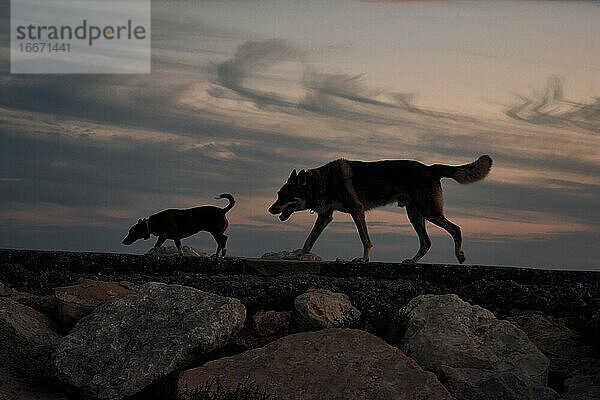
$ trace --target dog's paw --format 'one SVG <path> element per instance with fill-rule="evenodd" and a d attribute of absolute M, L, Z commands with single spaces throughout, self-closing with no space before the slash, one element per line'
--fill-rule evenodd
<path fill-rule="evenodd" d="M 466 258 L 463 251 L 459 251 L 461 252 L 456 253 L 456 256 L 460 264 L 465 263 L 463 262 L 467 259 Z"/>
<path fill-rule="evenodd" d="M 369 262 L 369 258 L 359 257 L 352 259 L 353 264 L 354 263 L 365 263 Z"/>
<path fill-rule="evenodd" d="M 402 264 L 408 265 L 412 265 L 417 263 L 412 259 L 406 259 L 402 261 Z"/>

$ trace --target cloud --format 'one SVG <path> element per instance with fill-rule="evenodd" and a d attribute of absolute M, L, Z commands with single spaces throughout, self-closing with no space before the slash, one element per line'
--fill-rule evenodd
<path fill-rule="evenodd" d="M 506 115 L 514 119 L 540 125 L 556 126 L 578 128 L 594 132 L 600 132 L 600 96 L 586 103 L 573 101 L 568 99 L 564 96 L 563 88 L 564 84 L 563 79 L 553 76 L 548 79 L 546 87 L 541 91 L 529 96 L 519 96 L 520 101 L 505 110 Z"/>
<path fill-rule="evenodd" d="M 448 217 L 462 223 L 466 236 L 500 240 L 531 240 L 531 236 L 597 230 L 600 222 L 595 206 L 598 201 L 598 138 L 587 130 L 573 132 L 571 122 L 551 123 L 530 117 L 547 109 L 548 105 L 519 109 L 510 121 L 480 118 L 428 109 L 415 103 L 416 94 L 388 92 L 367 86 L 364 75 L 338 73 L 311 64 L 310 54 L 295 43 L 279 39 L 243 42 L 221 61 L 210 64 L 208 57 L 195 71 L 176 62 L 179 53 L 165 53 L 151 76 L 4 76 L 0 83 L 0 204 L 11 229 L 2 231 L 1 244 L 32 243 L 26 234 L 41 219 L 45 232 L 70 232 L 68 237 L 77 242 L 76 230 L 102 230 L 104 237 L 93 239 L 109 250 L 121 249 L 118 240 L 131 221 L 168 207 L 188 207 L 200 204 L 215 204 L 211 197 L 226 190 L 235 193 L 238 203 L 231 213 L 231 237 L 243 254 L 255 256 L 264 245 L 257 237 L 276 237 L 267 245 L 278 247 L 286 235 L 285 243 L 300 245 L 315 218 L 307 213 L 295 215 L 287 225 L 265 212 L 292 168 L 312 168 L 339 157 L 368 160 L 388 158 L 412 158 L 427 163 L 461 164 L 489 152 L 495 160 L 493 171 L 484 183 L 466 186 L 444 181 Z M 396 235 L 414 235 L 401 208 L 389 207 L 369 214 L 378 249 L 385 249 L 387 259 L 394 259 Z M 348 242 L 352 253 L 360 245 L 348 216 L 336 216 L 336 222 L 325 234 Z M 581 110 L 561 117 L 593 124 L 593 118 Z M 280 64 L 294 65 L 294 73 L 273 72 Z M 548 104 L 565 101 L 561 92 L 555 89 Z M 344 256 L 330 245 L 326 253 Z M 39 243 L 57 243 L 35 235 Z"/>

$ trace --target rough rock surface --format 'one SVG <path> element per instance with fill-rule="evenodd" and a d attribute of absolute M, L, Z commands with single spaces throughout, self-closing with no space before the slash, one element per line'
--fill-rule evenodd
<path fill-rule="evenodd" d="M 549 387 L 539 385 L 537 386 L 533 385 L 520 375 L 510 372 L 500 372 L 480 369 L 460 368 L 455 368 L 443 366 L 439 368 L 441 369 L 440 379 L 444 385 L 457 399 L 474 400 L 495 400 L 499 399 L 508 400 L 555 400 L 559 398 L 559 394 Z"/>
<path fill-rule="evenodd" d="M 83 278 L 78 280 L 76 285 L 55 288 L 55 294 L 57 305 L 58 318 L 61 325 L 67 331 L 80 319 L 91 312 L 100 305 L 114 298 L 122 296 L 136 285 L 126 281 L 118 282 L 109 282 L 86 279 Z"/>
<path fill-rule="evenodd" d="M 347 295 L 343 293 L 335 293 L 327 290 L 311 288 L 305 293 L 297 297 L 294 301 L 295 316 L 297 325 L 302 329 L 318 329 L 340 327 L 346 322 L 360 318 L 360 311 L 352 305 Z"/>
<path fill-rule="evenodd" d="M 565 391 L 562 398 L 565 400 L 596 400 L 600 399 L 600 368 L 596 368 L 596 372 L 585 375 L 580 375 L 567 379 L 565 383 Z"/>
<path fill-rule="evenodd" d="M 503 373 L 514 373 L 531 387 L 546 385 L 549 368 L 549 361 L 529 339 L 525 333 L 506 320 L 499 320 L 488 310 L 465 302 L 455 295 L 421 295 L 410 301 L 406 308 L 412 311 L 412 318 L 406 333 L 403 347 L 407 355 L 411 356 L 425 369 L 433 371 L 447 379 L 449 388 L 468 387 L 478 387 L 483 391 L 474 396 L 469 393 L 452 392 L 454 396 L 460 399 L 489 398 L 486 385 L 471 385 L 471 381 L 483 381 L 474 375 L 474 369 L 484 372 Z M 456 369 L 451 374 L 443 369 L 448 367 Z"/>
<path fill-rule="evenodd" d="M 315 332 L 305 332 L 287 336 L 258 349 L 251 350 L 238 355 L 209 362 L 200 367 L 183 372 L 178 383 L 180 396 L 185 399 L 185 393 L 203 385 L 213 378 L 225 386 L 234 388 L 248 378 L 269 393 L 276 393 L 278 400 L 345 399 L 375 399 L 420 400 L 453 399 L 432 373 L 423 371 L 417 364 L 398 349 L 387 344 L 382 340 L 364 331 L 347 329 L 327 329 Z"/>
<path fill-rule="evenodd" d="M 577 334 L 566 326 L 561 320 L 548 316 L 533 314 L 529 314 L 506 318 L 508 321 L 514 324 L 526 333 L 529 338 L 550 360 L 550 369 L 558 371 L 564 371 L 571 373 L 578 368 L 578 360 L 591 356 L 591 349 L 581 343 Z"/>
<path fill-rule="evenodd" d="M 59 342 L 62 337 L 56 332 L 57 327 L 52 321 L 38 311 L 7 298 L 0 297 L 0 354 L 0 399 L 44 399 L 63 398 L 62 396 L 41 386 L 41 380 L 44 363 L 51 352 Z"/>
<path fill-rule="evenodd" d="M 42 296 L 18 291 L 8 287 L 1 282 L 0 283 L 0 297 L 7 298 L 32 308 L 48 316 L 54 316 L 56 309 L 56 300 L 54 296 L 50 295 Z"/>
<path fill-rule="evenodd" d="M 208 254 L 200 251 L 193 247 L 189 246 L 182 246 L 182 255 L 179 251 L 176 246 L 161 246 L 158 250 L 154 250 L 152 247 L 145 255 L 158 256 L 177 256 L 184 255 L 182 256 L 203 257 L 208 257 Z"/>
<path fill-rule="evenodd" d="M 253 327 L 256 332 L 263 337 L 275 335 L 289 331 L 292 320 L 292 312 L 284 312 L 271 310 L 269 311 L 259 311 L 252 316 Z"/>
<path fill-rule="evenodd" d="M 303 255 L 301 253 L 301 248 L 296 250 L 288 251 L 272 252 L 268 252 L 262 255 L 260 259 L 273 260 L 291 260 L 314 261 L 322 261 L 321 257 L 315 254 L 311 253 L 307 253 Z"/>
<path fill-rule="evenodd" d="M 184 286 L 158 283 L 147 283 L 132 290 L 123 296 L 102 305 L 80 320 L 72 330 L 60 343 L 50 360 L 48 374 L 79 389 L 85 396 L 101 399 L 120 399 L 135 394 L 153 382 L 175 370 L 183 368 L 197 356 L 225 345 L 231 337 L 242 328 L 245 317 L 245 308 L 237 299 L 227 298 Z"/>

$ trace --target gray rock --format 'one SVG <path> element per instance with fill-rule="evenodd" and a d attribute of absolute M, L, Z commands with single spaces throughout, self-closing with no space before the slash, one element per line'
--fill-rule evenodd
<path fill-rule="evenodd" d="M 77 323 L 70 333 L 60 343 L 56 351 L 52 354 L 48 369 L 48 374 L 79 389 L 85 396 L 100 399 L 119 399 L 133 395 L 173 371 L 184 367 L 197 356 L 225 345 L 231 337 L 242 328 L 246 312 L 244 306 L 236 299 L 219 296 L 188 287 L 151 282 L 137 287 L 126 294 L 100 306 Z"/>
<path fill-rule="evenodd" d="M 301 329 L 318 329 L 340 327 L 359 318 L 361 314 L 359 310 L 351 304 L 348 296 L 343 293 L 337 293 L 322 289 L 310 289 L 295 299 L 294 303 L 296 322 Z"/>
<path fill-rule="evenodd" d="M 185 371 L 181 374 L 178 385 L 181 398 L 187 399 L 189 393 L 215 378 L 216 382 L 233 389 L 248 379 L 269 394 L 275 393 L 278 400 L 364 399 L 429 400 L 454 399 L 432 373 L 423 371 L 419 365 L 398 349 L 387 344 L 377 337 L 361 330 L 347 329 L 326 329 L 315 332 L 304 332 L 284 337 L 265 346 L 236 355 L 209 362 L 200 367 Z"/>
<path fill-rule="evenodd" d="M 533 386 L 520 375 L 510 372 L 501 372 L 478 369 L 460 368 L 455 368 L 443 366 L 440 369 L 440 379 L 444 385 L 457 399 L 466 400 L 495 400 L 499 399 L 532 400 L 556 400 L 561 396 L 553 390 L 544 386 Z"/>
<path fill-rule="evenodd" d="M 565 381 L 565 391 L 563 394 L 563 399 L 568 400 L 596 400 L 600 399 L 600 372 L 596 372 L 595 374 L 574 376 Z"/>
<path fill-rule="evenodd" d="M 55 294 L 57 305 L 58 318 L 59 322 L 65 331 L 68 331 L 79 319 L 88 314 L 100 305 L 112 299 L 123 295 L 136 286 L 132 283 L 124 281 L 120 282 L 109 282 L 86 279 L 81 278 L 74 285 L 55 288 Z"/>
<path fill-rule="evenodd" d="M 54 323 L 44 315 L 33 309 L 8 298 L 0 297 L 0 368 L 0 399 L 38 399 L 42 400 L 64 398 L 63 396 L 43 387 L 41 382 L 44 363 L 61 338 Z"/>
<path fill-rule="evenodd" d="M 525 333 L 509 322 L 497 319 L 491 312 L 478 306 L 473 306 L 454 295 L 422 295 L 411 300 L 407 306 L 413 315 L 405 336 L 403 347 L 407 355 L 411 356 L 425 369 L 433 371 L 440 376 L 445 376 L 450 391 L 458 399 L 492 398 L 493 392 L 485 392 L 495 387 L 490 382 L 501 385 L 504 383 L 502 376 L 512 378 L 512 375 L 500 375 L 504 373 L 513 374 L 531 390 L 536 386 L 546 386 L 549 367 L 549 361 L 529 339 Z M 468 388 L 468 393 L 464 395 L 458 390 L 462 388 Z M 481 390 L 477 396 L 470 395 L 475 390 Z M 490 378 L 490 374 L 498 374 L 496 378 Z M 519 399 L 519 396 L 505 399 Z"/>

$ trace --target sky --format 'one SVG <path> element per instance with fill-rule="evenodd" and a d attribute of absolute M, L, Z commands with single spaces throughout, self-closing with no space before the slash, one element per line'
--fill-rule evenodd
<path fill-rule="evenodd" d="M 117 75 L 10 75 L 9 68 L 8 4 L 0 5 L 0 248 L 122 252 L 142 254 L 153 245 L 154 239 L 125 246 L 120 243 L 131 224 L 163 209 L 227 203 L 213 197 L 226 191 L 234 195 L 238 203 L 228 214 L 229 256 L 259 257 L 266 252 L 301 248 L 316 216 L 302 211 L 283 223 L 266 211 L 292 169 L 313 169 L 339 157 L 356 160 L 413 159 L 425 163 L 464 164 L 488 153 L 495 162 L 488 178 L 468 186 L 444 178 L 445 215 L 462 228 L 466 264 L 600 270 L 600 54 L 600 3 L 591 1 L 365 1 L 338 0 L 258 1 L 160 1 L 152 1 L 152 74 Z M 419 242 L 402 208 L 390 205 L 367 213 L 373 261 L 399 262 L 416 254 Z M 361 257 L 361 242 L 349 215 L 335 213 L 333 222 L 316 242 L 313 252 L 327 259 Z M 433 244 L 423 263 L 455 263 L 451 236 L 428 223 Z M 214 252 L 214 239 L 204 232 L 182 241 L 205 252 Z"/>

